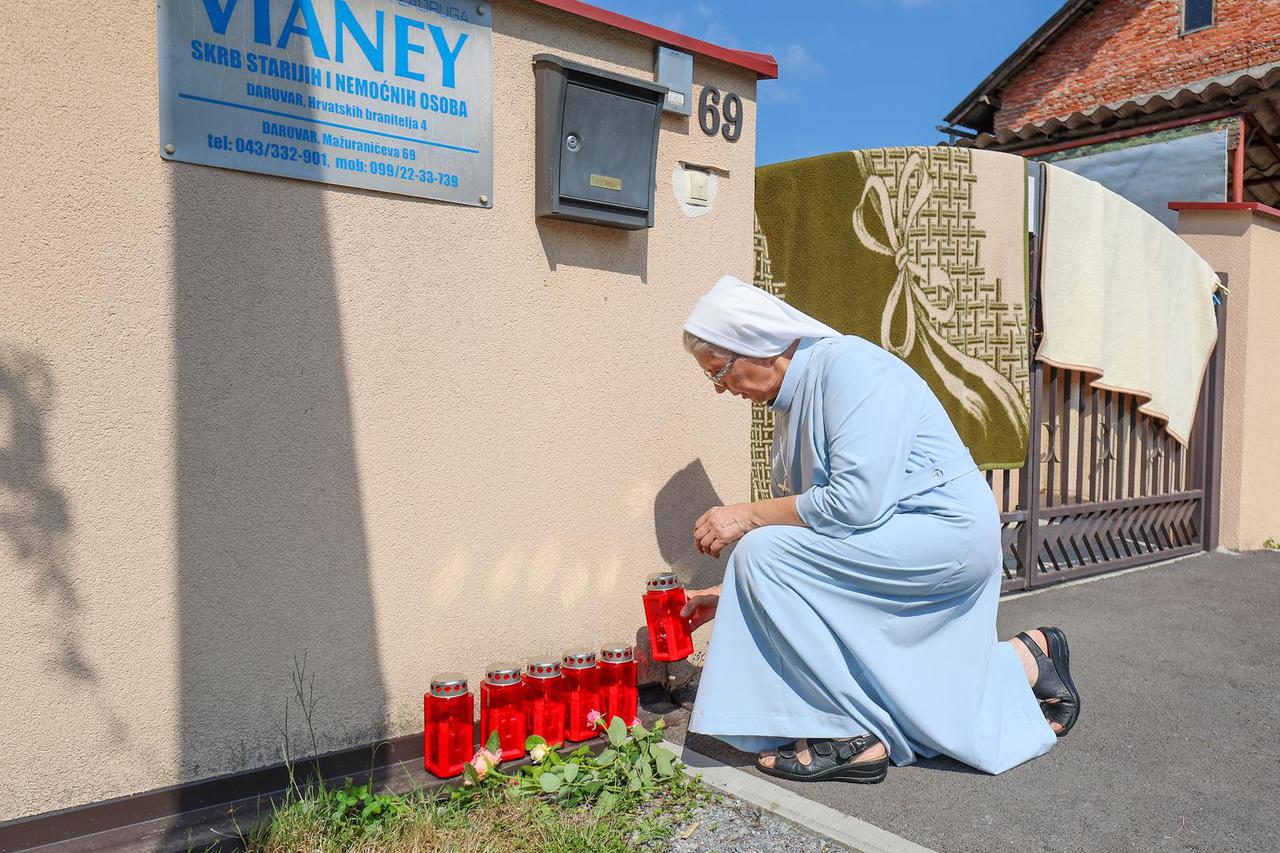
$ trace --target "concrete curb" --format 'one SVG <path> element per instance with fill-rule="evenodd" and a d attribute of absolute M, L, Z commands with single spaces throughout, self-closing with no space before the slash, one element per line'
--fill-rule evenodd
<path fill-rule="evenodd" d="M 825 836 L 835 843 L 861 853 L 934 853 L 928 849 L 859 819 L 842 813 L 823 804 L 809 800 L 789 790 L 730 766 L 676 743 L 664 742 L 664 746 L 681 757 L 688 775 L 700 775 L 708 786 L 750 803 L 774 815 L 809 831 Z"/>

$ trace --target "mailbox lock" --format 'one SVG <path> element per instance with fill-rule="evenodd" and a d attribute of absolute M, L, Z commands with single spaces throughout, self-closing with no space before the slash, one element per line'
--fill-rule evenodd
<path fill-rule="evenodd" d="M 572 152 L 576 152 L 580 150 L 581 146 L 581 139 L 576 135 L 571 133 L 565 139 L 567 149 Z"/>

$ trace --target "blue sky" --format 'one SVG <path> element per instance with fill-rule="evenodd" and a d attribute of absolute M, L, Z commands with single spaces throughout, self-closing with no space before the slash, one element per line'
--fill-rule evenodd
<path fill-rule="evenodd" d="M 756 159 L 765 164 L 837 150 L 894 145 L 933 144 L 943 137 L 935 130 L 943 116 L 1060 6 L 1063 0 L 811 0 L 807 3 L 772 0 L 591 0 L 596 5 L 722 45 L 771 53 L 780 61 L 780 79 L 761 82 Z"/>

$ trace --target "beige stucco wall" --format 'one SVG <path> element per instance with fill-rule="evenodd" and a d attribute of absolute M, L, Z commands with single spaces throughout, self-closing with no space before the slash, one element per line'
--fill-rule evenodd
<path fill-rule="evenodd" d="M 0 30 L 0 65 L 6 80 L 0 210 L 0 562 L 9 584 L 0 601 L 7 687 L 0 695 L 0 821 L 277 761 L 294 657 L 306 654 L 321 750 L 420 730 L 422 693 L 433 670 L 460 669 L 478 678 L 486 661 L 637 635 L 643 575 L 675 563 L 692 583 L 715 583 L 720 564 L 695 557 L 688 530 L 707 505 L 747 499 L 749 410 L 737 400 L 717 396 L 679 346 L 679 326 L 696 297 L 721 273 L 750 277 L 756 83 L 751 73 L 697 57 L 696 82 L 739 92 L 746 103 L 745 131 L 737 144 L 704 135 L 694 120 L 666 118 L 659 151 L 656 228 L 633 233 L 533 218 L 533 54 L 542 51 L 651 78 L 652 42 L 518 0 L 496 4 L 494 38 L 495 208 L 484 210 L 163 161 L 158 150 L 155 4 L 105 0 L 57 17 L 36 3 L 15 7 Z M 714 213 L 686 220 L 672 196 L 669 176 L 678 159 L 724 168 Z M 304 740 L 295 709 L 290 716 L 294 743 Z"/>
<path fill-rule="evenodd" d="M 1274 327 L 1280 315 L 1280 220 L 1264 214 L 1227 210 L 1183 210 L 1179 216 L 1179 232 L 1196 251 L 1229 278 L 1222 447 L 1221 544 L 1232 549 L 1257 549 L 1270 537 L 1280 538 L 1280 504 L 1276 499 L 1276 485 L 1280 480 L 1280 444 L 1275 441 L 1276 424 L 1280 422 L 1280 338 Z"/>

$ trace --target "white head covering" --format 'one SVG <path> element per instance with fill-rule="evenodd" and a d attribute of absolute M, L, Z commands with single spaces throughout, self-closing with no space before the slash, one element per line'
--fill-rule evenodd
<path fill-rule="evenodd" d="M 731 352 L 750 357 L 767 357 L 781 354 L 797 339 L 805 337 L 821 337 L 840 336 L 840 332 L 818 321 L 763 290 L 731 276 L 724 276 L 698 301 L 682 328 L 702 339 Z"/>

